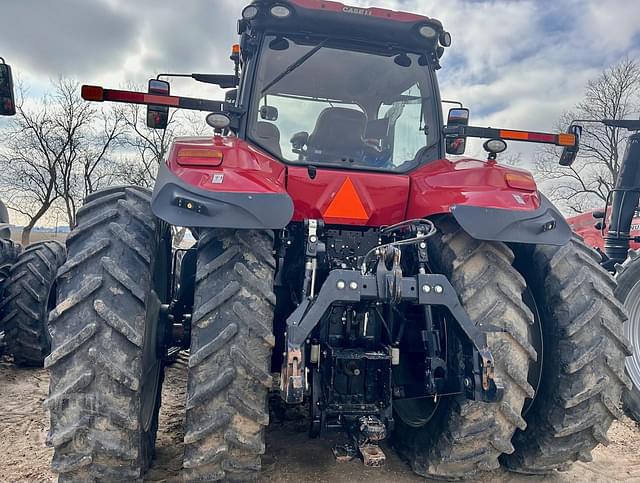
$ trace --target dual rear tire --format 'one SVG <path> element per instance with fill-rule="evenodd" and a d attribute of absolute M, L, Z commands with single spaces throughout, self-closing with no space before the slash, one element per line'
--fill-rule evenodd
<path fill-rule="evenodd" d="M 471 401 L 452 401 L 448 410 L 440 413 L 442 420 L 418 429 L 400 424 L 396 440 L 417 474 L 439 478 L 470 478 L 481 471 L 497 468 L 501 463 L 510 470 L 528 474 L 544 474 L 566 469 L 575 461 L 590 461 L 592 450 L 599 444 L 608 444 L 606 433 L 614 419 L 621 417 L 620 402 L 623 391 L 631 385 L 624 371 L 624 357 L 630 354 L 630 345 L 623 333 L 624 309 L 614 296 L 615 282 L 600 265 L 600 256 L 575 238 L 563 246 L 514 247 L 515 253 L 504 244 L 482 242 L 472 239 L 454 221 L 445 219 L 438 224 L 439 232 L 432 240 L 430 257 L 438 270 L 447 275 L 458 292 L 461 302 L 474 322 L 498 325 L 504 332 L 489 334 L 489 347 L 495 359 L 496 375 L 505 382 L 505 396 L 502 402 L 489 404 Z"/>
<path fill-rule="evenodd" d="M 67 240 L 69 258 L 58 274 L 58 304 L 49 317 L 53 348 L 44 365 L 50 369 L 49 398 L 44 402 L 52 420 L 47 443 L 55 449 L 51 468 L 59 474 L 59 481 L 139 481 L 151 463 L 154 452 L 164 368 L 158 343 L 159 306 L 167 301 L 171 260 L 170 229 L 150 212 L 150 192 L 137 188 L 114 188 L 91 195 L 77 214 L 78 224 Z M 265 233 L 214 229 L 200 233 L 189 367 L 184 466 L 184 478 L 191 481 L 256 480 L 260 467 L 260 455 L 264 453 L 264 427 L 268 424 L 267 395 L 271 385 L 270 362 L 274 340 L 271 327 L 275 298 L 272 287 L 274 262 L 271 252 L 272 239 Z"/>
<path fill-rule="evenodd" d="M 539 246 L 524 255 L 528 257 L 527 281 L 534 294 L 541 317 L 544 351 L 541 384 L 534 401 L 525 417 L 527 428 L 517 432 L 513 440 L 515 450 L 513 454 L 503 456 L 502 461 L 509 470 L 530 474 L 543 474 L 566 469 L 575 461 L 591 462 L 591 451 L 599 444 L 608 444 L 607 432 L 612 422 L 622 416 L 620 404 L 623 391 L 631 385 L 624 371 L 624 361 L 632 348 L 623 333 L 623 324 L 626 318 L 623 308 L 614 295 L 615 282 L 600 265 L 600 256 L 580 240 L 575 238 L 562 247 Z"/>

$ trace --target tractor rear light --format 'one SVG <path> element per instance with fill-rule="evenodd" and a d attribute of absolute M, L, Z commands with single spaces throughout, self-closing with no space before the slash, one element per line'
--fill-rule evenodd
<path fill-rule="evenodd" d="M 180 150 L 177 155 L 177 162 L 179 166 L 194 167 L 212 167 L 221 166 L 224 156 L 222 151 L 202 148 L 186 148 Z"/>
<path fill-rule="evenodd" d="M 230 118 L 226 114 L 222 113 L 210 113 L 206 118 L 207 124 L 214 128 L 217 132 L 228 128 L 231 123 Z"/>
<path fill-rule="evenodd" d="M 273 17 L 284 19 L 284 18 L 288 18 L 291 14 L 292 13 L 289 7 L 282 5 L 276 5 L 272 7 L 271 6 L 270 12 Z"/>
<path fill-rule="evenodd" d="M 421 36 L 425 38 L 430 40 L 435 38 L 437 36 L 437 32 L 435 28 L 429 25 L 424 25 L 419 28 L 419 32 Z"/>
<path fill-rule="evenodd" d="M 452 38 L 450 33 L 445 31 L 444 31 L 440 34 L 439 39 L 440 45 L 444 47 L 450 47 L 452 43 Z"/>
<path fill-rule="evenodd" d="M 246 20 L 251 20 L 255 18 L 258 14 L 259 10 L 256 6 L 252 5 L 248 5 L 242 12 L 242 18 Z"/>
<path fill-rule="evenodd" d="M 514 189 L 522 190 L 527 191 L 537 191 L 537 185 L 535 181 L 532 176 L 526 174 L 510 173 L 505 174 L 505 181 L 508 186 Z"/>
<path fill-rule="evenodd" d="M 81 96 L 84 100 L 102 102 L 104 99 L 104 88 L 97 86 L 83 85 L 81 89 Z"/>

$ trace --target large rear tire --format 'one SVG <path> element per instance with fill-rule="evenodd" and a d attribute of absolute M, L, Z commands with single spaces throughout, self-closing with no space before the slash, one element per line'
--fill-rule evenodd
<path fill-rule="evenodd" d="M 510 441 L 517 427 L 523 429 L 526 425 L 520 414 L 526 398 L 533 396 L 533 389 L 526 380 L 531 361 L 536 359 L 536 351 L 527 341 L 529 326 L 533 321 L 533 315 L 523 302 L 524 280 L 512 265 L 515 256 L 505 244 L 477 241 L 462 230 L 457 223 L 447 217 L 436 224 L 440 233 L 432 238 L 430 244 L 430 259 L 437 270 L 449 278 L 470 318 L 477 324 L 484 323 L 501 327 L 503 331 L 488 334 L 488 343 L 495 362 L 495 374 L 505 385 L 504 399 L 499 403 L 486 403 L 461 399 L 442 400 L 440 409 L 424 427 L 418 428 L 403 423 L 401 415 L 394 436 L 401 453 L 408 457 L 414 471 L 422 476 L 448 479 L 472 477 L 481 471 L 499 468 L 498 456 L 514 451 Z"/>
<path fill-rule="evenodd" d="M 606 434 L 612 421 L 621 416 L 620 403 L 623 388 L 630 383 L 624 371 L 624 361 L 630 346 L 623 334 L 623 323 L 626 317 L 621 305 L 614 296 L 615 283 L 611 277 L 600 265 L 600 256 L 576 237 L 563 247 L 537 246 L 528 256 L 526 265 L 530 267 L 526 276 L 541 313 L 544 344 L 544 360 L 540 388 L 525 418 L 528 424 L 526 430 L 517 432 L 513 441 L 516 451 L 511 455 L 503 457 L 503 461 L 510 470 L 530 474 L 543 474 L 566 469 L 576 460 L 591 461 L 591 452 L 599 443 L 608 444 Z"/>
<path fill-rule="evenodd" d="M 636 421 L 640 422 L 640 251 L 630 251 L 627 261 L 618 267 L 616 279 L 617 283 L 616 295 L 619 301 L 625 305 L 629 318 L 624 327 L 625 335 L 629 339 L 634 350 L 633 355 L 627 358 L 625 362 L 627 372 L 633 384 L 632 389 L 624 392 L 623 397 L 625 407 L 627 411 Z"/>
<path fill-rule="evenodd" d="M 267 395 L 272 383 L 270 371 L 271 353 L 274 343 L 272 325 L 275 296 L 272 288 L 275 264 L 272 253 L 273 240 L 268 233 L 248 230 L 207 230 L 202 232 L 198 242 L 196 282 L 189 365 L 184 465 L 186 479 L 192 481 L 248 481 L 257 479 L 261 466 L 261 455 L 265 452 L 264 429 L 268 422 Z"/>
<path fill-rule="evenodd" d="M 6 289 L 1 311 L 3 324 L 5 328 L 5 340 L 9 351 L 17 365 L 31 367 L 42 367 L 45 357 L 50 353 L 51 339 L 47 325 L 49 312 L 55 305 L 55 283 L 57 271 L 66 260 L 66 248 L 58 241 L 44 241 L 32 244 L 23 251 L 11 269 L 9 278 L 6 282 Z"/>
<path fill-rule="evenodd" d="M 50 391 L 44 406 L 50 411 L 51 426 L 47 441 L 54 449 L 52 468 L 59 476 L 59 481 L 131 481 L 140 479 L 151 462 L 154 450 L 163 371 L 156 344 L 159 307 L 167 294 L 170 262 L 170 242 L 168 227 L 154 218 L 150 209 L 150 192 L 137 188 L 112 188 L 89 196 L 77 214 L 78 225 L 67 238 L 68 260 L 58 273 L 58 305 L 50 314 L 52 351 L 44 363 L 50 370 Z"/>
<path fill-rule="evenodd" d="M 0 313 L 5 302 L 4 293 L 6 282 L 10 275 L 11 268 L 16 261 L 21 251 L 21 246 L 8 239 L 2 238 L 0 235 Z M 4 354 L 6 350 L 5 326 L 3 322 L 4 317 L 0 315 L 0 355 Z"/>

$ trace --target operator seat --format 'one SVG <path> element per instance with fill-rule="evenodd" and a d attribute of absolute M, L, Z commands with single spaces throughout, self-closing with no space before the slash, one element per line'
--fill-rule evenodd
<path fill-rule="evenodd" d="M 366 115 L 360 111 L 353 109 L 338 107 L 331 107 L 323 110 L 316 121 L 316 125 L 307 142 L 307 152 L 309 157 L 316 160 L 331 161 L 343 158 L 352 158 L 357 159 L 365 147 L 364 138 L 367 121 Z"/>
<path fill-rule="evenodd" d="M 282 152 L 280 142 L 281 135 L 277 126 L 271 123 L 261 121 L 256 124 L 256 131 L 255 129 L 256 140 L 262 146 L 279 158 L 282 158 Z"/>

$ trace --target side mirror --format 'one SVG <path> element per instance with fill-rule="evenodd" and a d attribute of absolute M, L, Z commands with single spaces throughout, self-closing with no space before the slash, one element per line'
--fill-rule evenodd
<path fill-rule="evenodd" d="M 571 166 L 574 162 L 576 158 L 579 151 L 580 141 L 583 129 L 581 125 L 571 125 L 566 132 L 569 134 L 573 134 L 576 138 L 576 143 L 574 146 L 566 147 L 563 150 L 559 162 L 561 166 L 567 167 Z"/>
<path fill-rule="evenodd" d="M 169 106 L 149 105 L 147 108 L 147 125 L 149 128 L 162 130 L 167 128 L 169 116 Z M 170 85 L 168 82 L 155 79 L 150 79 L 148 85 L 148 91 L 149 95 L 170 96 Z"/>
<path fill-rule="evenodd" d="M 449 111 L 447 125 L 448 128 L 463 126 L 468 126 L 469 122 L 469 109 L 463 108 L 454 108 Z M 466 136 L 447 136 L 445 140 L 446 142 L 446 153 L 453 155 L 463 155 L 466 149 Z"/>
<path fill-rule="evenodd" d="M 4 59 L 0 58 L 0 115 L 5 116 L 12 116 L 16 114 L 15 102 L 12 75 L 11 69 L 9 65 L 4 63 Z"/>
<path fill-rule="evenodd" d="M 277 121 L 279 113 L 277 108 L 272 106 L 265 105 L 260 108 L 260 116 L 262 120 L 274 122 Z"/>

